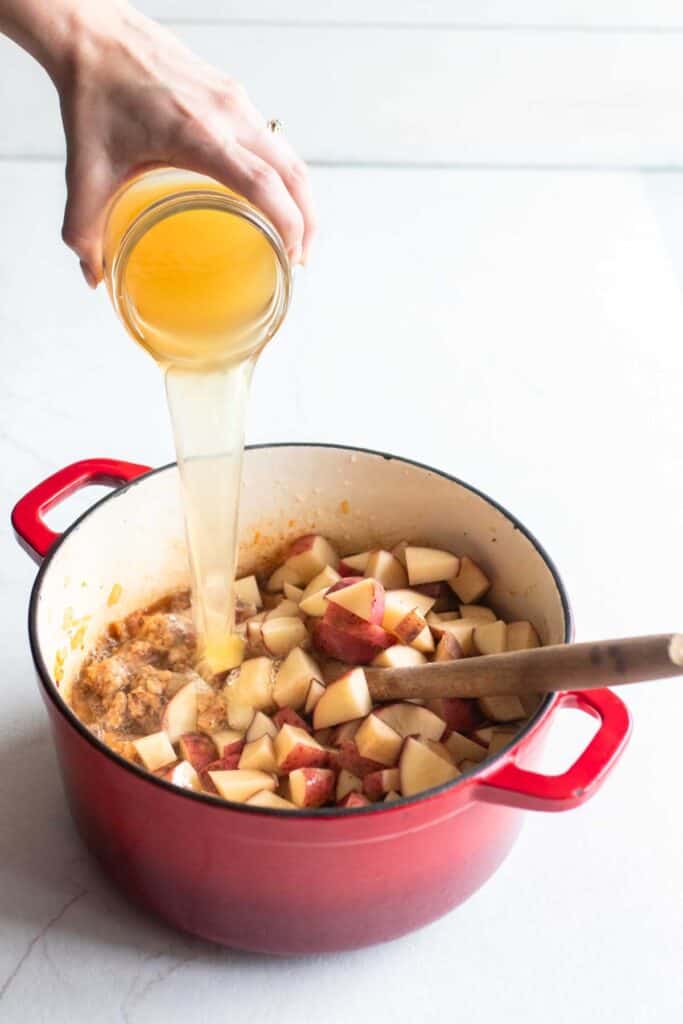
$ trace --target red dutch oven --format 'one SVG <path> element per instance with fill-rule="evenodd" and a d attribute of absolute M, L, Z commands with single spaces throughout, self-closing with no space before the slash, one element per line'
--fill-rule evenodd
<path fill-rule="evenodd" d="M 85 655 L 107 624 L 187 581 L 186 555 L 176 467 L 157 470 L 111 460 L 87 460 L 62 469 L 26 495 L 14 509 L 13 522 L 19 541 L 42 564 L 31 596 L 29 630 L 32 653 L 54 734 L 69 804 L 83 839 L 108 872 L 133 899 L 181 929 L 233 948 L 283 954 L 344 950 L 392 939 L 434 920 L 464 901 L 498 868 L 516 839 L 524 810 L 560 811 L 579 805 L 595 793 L 624 748 L 631 724 L 624 704 L 608 689 L 549 696 L 513 743 L 473 772 L 420 796 L 368 808 L 293 813 L 228 804 L 174 787 L 122 759 L 91 735 L 69 708 L 70 687 Z M 546 644 L 572 640 L 572 622 L 564 587 L 551 561 L 531 534 L 498 504 L 462 482 L 430 468 L 379 453 L 341 447 L 285 444 L 251 448 L 246 452 L 240 535 L 240 571 L 257 571 L 276 559 L 289 539 L 314 529 L 330 537 L 344 552 L 391 545 L 405 537 L 472 555 L 494 580 L 489 601 L 504 618 L 530 618 Z M 552 715 L 562 706 L 576 707 L 599 720 L 598 732 L 568 771 L 555 777 L 531 770 Z M 42 515 L 70 493 L 95 482 L 117 487 L 60 537 L 47 527 Z"/>

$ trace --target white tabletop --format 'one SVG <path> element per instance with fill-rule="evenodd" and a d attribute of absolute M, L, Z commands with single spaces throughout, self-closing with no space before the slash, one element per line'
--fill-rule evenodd
<path fill-rule="evenodd" d="M 528 814 L 520 840 L 501 870 L 466 905 L 420 932 L 384 946 L 343 955 L 291 960 L 242 955 L 178 934 L 130 906 L 88 857 L 69 820 L 45 715 L 32 672 L 25 625 L 27 600 L 35 568 L 13 542 L 7 519 L 13 502 L 39 479 L 76 458 L 107 455 L 155 465 L 173 458 L 158 370 L 122 335 L 104 293 L 90 294 L 58 237 L 64 189 L 59 161 L 0 159 L 0 343 L 4 358 L 0 386 L 0 635 L 4 660 L 0 718 L 0 1019 L 12 1022 L 125 1022 L 236 1020 L 248 1024 L 368 1021 L 578 1022 L 674 1024 L 683 1010 L 683 808 L 678 740 L 683 701 L 679 682 L 632 687 L 625 696 L 634 717 L 633 741 L 603 790 L 582 809 L 556 815 Z M 631 170 L 476 169 L 339 166 L 313 169 L 323 231 L 314 259 L 298 277 L 292 316 L 258 369 L 250 412 L 249 439 L 337 441 L 393 451 L 450 471 L 498 498 L 536 533 L 558 564 L 573 600 L 579 639 L 682 629 L 683 393 L 683 174 L 638 174 Z M 547 769 L 563 769 L 586 743 L 594 726 L 576 712 L 562 712 L 548 744 Z M 61 510 L 56 521 L 64 526 L 90 497 Z"/>

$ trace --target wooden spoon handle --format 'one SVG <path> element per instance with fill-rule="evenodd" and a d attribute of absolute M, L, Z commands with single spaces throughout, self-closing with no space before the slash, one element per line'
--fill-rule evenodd
<path fill-rule="evenodd" d="M 502 695 L 523 695 L 555 691 L 591 689 L 669 677 L 683 674 L 683 634 L 663 634 L 651 636 L 543 647 L 529 650 L 399 668 L 367 669 L 366 675 L 371 695 L 377 701 L 446 697 L 473 698 Z"/>

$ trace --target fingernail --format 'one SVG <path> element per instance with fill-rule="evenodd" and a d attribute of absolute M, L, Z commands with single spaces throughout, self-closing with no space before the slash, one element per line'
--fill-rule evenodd
<path fill-rule="evenodd" d="M 82 272 L 87 284 L 91 289 L 95 289 L 97 286 L 97 281 L 94 275 L 88 266 L 85 261 L 81 260 L 80 265 Z"/>

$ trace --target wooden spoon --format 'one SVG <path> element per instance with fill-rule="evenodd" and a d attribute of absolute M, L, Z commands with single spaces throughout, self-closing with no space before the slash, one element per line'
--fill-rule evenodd
<path fill-rule="evenodd" d="M 488 696 L 523 695 L 569 690 L 582 690 L 640 682 L 683 674 L 683 633 L 658 635 L 543 647 L 528 650 L 396 668 L 367 668 L 365 672 L 371 696 L 379 701 L 419 698 L 476 698 Z"/>

